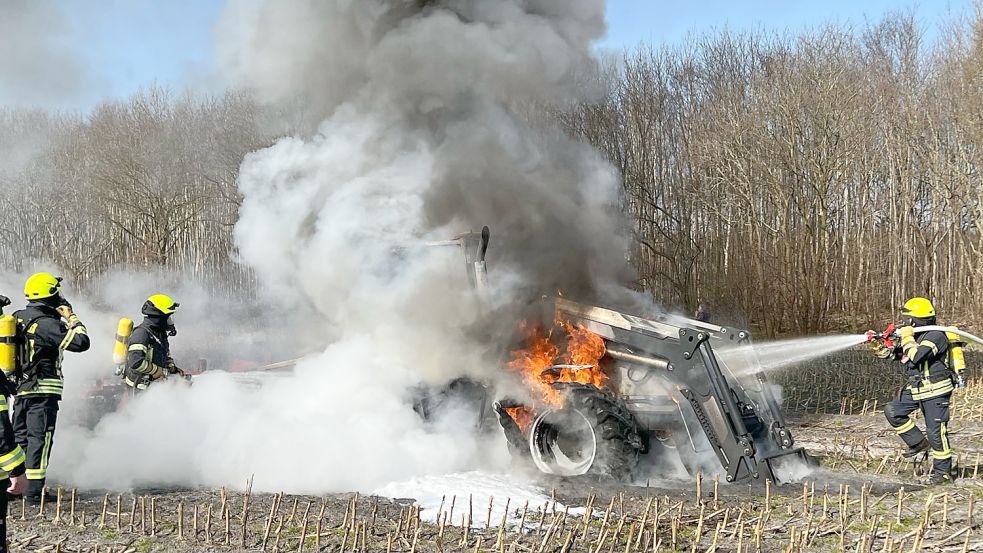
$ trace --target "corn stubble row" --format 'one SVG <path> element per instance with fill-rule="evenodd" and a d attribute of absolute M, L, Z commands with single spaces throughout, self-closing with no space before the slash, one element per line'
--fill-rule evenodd
<path fill-rule="evenodd" d="M 874 493 L 872 485 L 823 485 L 813 481 L 798 485 L 754 487 L 720 486 L 718 477 L 707 487 L 701 474 L 691 489 L 667 495 L 612 496 L 606 501 L 591 493 L 584 508 L 572 511 L 553 500 L 542 505 L 517 505 L 509 498 L 491 498 L 488 505 L 476 505 L 471 497 L 447 497 L 437 513 L 423 513 L 421 507 L 373 497 L 325 498 L 293 497 L 282 494 L 254 497 L 250 492 L 231 494 L 224 490 L 190 503 L 176 494 L 152 497 L 108 495 L 87 505 L 99 505 L 98 512 L 87 513 L 73 492 L 60 491 L 56 505 L 12 504 L 13 550 L 91 553 L 134 553 L 167 543 L 167 550 L 263 551 L 278 552 L 307 551 L 417 551 L 557 552 L 738 551 L 973 551 L 983 547 L 976 534 L 980 517 L 975 511 L 979 486 L 907 491 L 903 488 Z M 505 516 L 492 520 L 494 504 L 505 506 Z"/>

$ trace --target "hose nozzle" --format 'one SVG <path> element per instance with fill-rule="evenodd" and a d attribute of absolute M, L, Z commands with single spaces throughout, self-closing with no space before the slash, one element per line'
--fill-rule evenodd
<path fill-rule="evenodd" d="M 877 332 L 871 329 L 865 333 L 867 343 L 874 342 L 878 342 L 887 347 L 892 348 L 895 346 L 894 342 L 897 338 L 897 334 L 895 328 L 895 324 L 891 323 L 883 332 Z"/>

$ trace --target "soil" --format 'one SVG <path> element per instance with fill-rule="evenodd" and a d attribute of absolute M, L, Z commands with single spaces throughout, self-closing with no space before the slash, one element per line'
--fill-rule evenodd
<path fill-rule="evenodd" d="M 799 483 L 780 485 L 717 484 L 712 478 L 681 480 L 652 479 L 635 486 L 594 479 L 559 479 L 540 477 L 539 484 L 561 504 L 587 509 L 593 516 L 560 511 L 511 508 L 512 521 L 502 528 L 500 519 L 486 526 L 485 507 L 471 507 L 472 528 L 425 522 L 411 499 L 397 500 L 340 493 L 325 497 L 230 493 L 220 490 L 140 490 L 124 494 L 77 490 L 61 489 L 62 501 L 42 506 L 12 502 L 8 519 L 11 550 L 115 553 L 245 551 L 513 551 L 520 552 L 593 551 L 814 551 L 844 550 L 857 551 L 983 551 L 979 503 L 983 498 L 983 475 L 976 464 L 983 447 L 983 431 L 976 426 L 953 429 L 952 442 L 959 451 L 957 482 L 944 487 L 927 487 L 917 482 L 929 462 L 902 460 L 900 442 L 880 416 L 822 416 L 794 421 L 794 435 L 823 465 Z M 460 504 L 454 518 L 460 520 L 465 510 Z"/>

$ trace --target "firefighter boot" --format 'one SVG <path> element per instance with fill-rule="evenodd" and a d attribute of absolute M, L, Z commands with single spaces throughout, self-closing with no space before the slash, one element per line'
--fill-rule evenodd
<path fill-rule="evenodd" d="M 45 486 L 45 480 L 29 480 L 27 491 L 24 493 L 24 497 L 28 503 L 35 504 L 40 503 L 43 494 L 45 503 L 54 501 L 57 499 L 55 494 L 47 490 Z"/>
<path fill-rule="evenodd" d="M 953 478 L 949 473 L 933 471 L 927 478 L 925 482 L 926 484 L 931 485 L 950 484 L 953 482 Z"/>
<path fill-rule="evenodd" d="M 915 457 L 920 454 L 928 452 L 931 448 L 931 446 L 927 439 L 923 438 L 920 442 L 915 445 L 910 447 L 906 452 L 902 453 L 902 457 L 910 459 Z"/>

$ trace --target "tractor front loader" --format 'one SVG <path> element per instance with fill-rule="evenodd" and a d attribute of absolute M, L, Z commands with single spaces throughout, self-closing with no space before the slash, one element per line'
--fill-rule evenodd
<path fill-rule="evenodd" d="M 498 401 L 496 410 L 513 454 L 530 460 L 543 472 L 561 475 L 597 474 L 627 479 L 646 456 L 675 456 L 690 473 L 720 474 L 727 482 L 756 481 L 784 482 L 793 479 L 797 468 L 811 461 L 802 448 L 796 447 L 775 394 L 754 354 L 749 333 L 670 315 L 647 319 L 559 298 L 548 301 L 546 308 L 554 310 L 557 318 L 586 329 L 603 338 L 605 351 L 598 363 L 608 378 L 603 386 L 587 384 L 575 377 L 566 382 L 551 382 L 551 386 L 564 394 L 561 405 L 524 405 L 508 400 Z M 718 356 L 716 350 L 725 351 L 727 356 Z"/>

